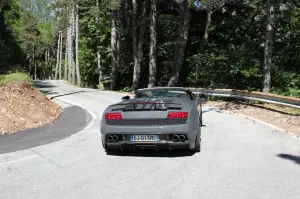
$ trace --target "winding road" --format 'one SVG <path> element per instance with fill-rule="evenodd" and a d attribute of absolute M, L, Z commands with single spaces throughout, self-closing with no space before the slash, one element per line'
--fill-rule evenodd
<path fill-rule="evenodd" d="M 76 105 L 84 108 L 90 115 L 89 125 L 79 132 L 60 140 L 26 149 L 18 150 L 0 154 L 0 199 L 36 198 L 63 199 L 73 198 L 112 199 L 120 198 L 125 199 L 155 199 L 180 198 L 193 199 L 226 198 L 230 199 L 239 198 L 257 199 L 262 198 L 281 198 L 300 199 L 300 140 L 266 126 L 237 115 L 221 112 L 213 108 L 205 109 L 203 114 L 204 124 L 202 135 L 202 148 L 200 153 L 168 152 L 162 152 L 126 153 L 122 155 L 107 155 L 102 147 L 99 127 L 102 114 L 105 108 L 110 104 L 120 101 L 122 95 L 117 93 L 78 88 L 67 84 L 62 81 L 43 81 L 38 84 L 42 91 L 60 103 Z"/>

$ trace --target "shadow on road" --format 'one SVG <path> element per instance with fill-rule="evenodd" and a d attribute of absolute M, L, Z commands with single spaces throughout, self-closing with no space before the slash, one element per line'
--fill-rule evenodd
<path fill-rule="evenodd" d="M 300 165 L 300 156 L 296 156 L 287 154 L 279 154 L 278 157 L 292 161 L 296 162 L 295 163 Z"/>
<path fill-rule="evenodd" d="M 65 96 L 79 93 L 85 92 L 87 91 L 75 91 L 77 92 L 72 92 L 64 94 L 57 95 L 50 97 L 50 101 L 51 100 L 55 98 Z"/>
<path fill-rule="evenodd" d="M 49 95 L 60 94 L 51 90 L 46 90 L 40 89 L 39 91 L 44 94 L 47 95 Z"/>
<path fill-rule="evenodd" d="M 162 151 L 144 150 L 139 150 L 135 151 L 110 152 L 106 154 L 108 155 L 115 156 L 121 156 L 140 157 L 163 157 L 172 158 L 181 157 L 192 156 L 197 153 L 190 151 L 180 150 L 166 151 Z"/>
<path fill-rule="evenodd" d="M 57 86 L 51 83 L 43 82 L 44 81 L 35 80 L 33 84 L 35 87 L 40 88 L 52 88 L 57 87 Z"/>
<path fill-rule="evenodd" d="M 51 100 L 55 98 L 65 96 L 79 93 L 86 92 L 88 91 L 76 91 L 68 93 L 61 94 L 57 92 L 47 89 L 39 89 L 39 91 L 45 95 L 53 95 L 55 96 L 51 96 L 50 99 Z"/>

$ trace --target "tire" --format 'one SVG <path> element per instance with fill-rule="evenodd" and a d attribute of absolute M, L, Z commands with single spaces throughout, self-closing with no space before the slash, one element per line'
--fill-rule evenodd
<path fill-rule="evenodd" d="M 106 150 L 105 144 L 102 140 L 102 145 L 104 150 Z"/>
<path fill-rule="evenodd" d="M 103 143 L 102 142 L 103 146 L 104 149 L 107 154 L 114 154 L 118 152 L 118 149 L 114 149 L 109 147 Z"/>
<path fill-rule="evenodd" d="M 198 131 L 195 142 L 195 146 L 194 151 L 196 152 L 200 152 L 201 150 L 201 134 L 200 136 L 201 130 L 201 126 L 199 126 L 198 129 Z"/>
<path fill-rule="evenodd" d="M 200 119 L 200 129 L 203 125 L 202 112 L 201 110 Z"/>
<path fill-rule="evenodd" d="M 108 155 L 113 154 L 117 154 L 119 151 L 120 150 L 108 148 L 105 148 L 105 151 Z"/>

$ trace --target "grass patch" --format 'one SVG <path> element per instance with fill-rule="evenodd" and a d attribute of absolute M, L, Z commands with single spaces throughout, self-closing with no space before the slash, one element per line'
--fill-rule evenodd
<path fill-rule="evenodd" d="M 17 72 L 18 73 L 13 73 L 2 75 L 0 73 L 0 84 L 19 83 L 30 83 L 31 85 L 32 81 L 29 75 L 25 73 Z"/>

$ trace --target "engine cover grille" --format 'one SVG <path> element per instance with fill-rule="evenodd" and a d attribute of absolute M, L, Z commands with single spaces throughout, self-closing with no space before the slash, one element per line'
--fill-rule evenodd
<path fill-rule="evenodd" d="M 171 125 L 175 125 L 186 124 L 187 119 L 124 119 L 122 120 L 107 120 L 106 123 L 108 125 L 129 126 L 158 126 Z"/>

